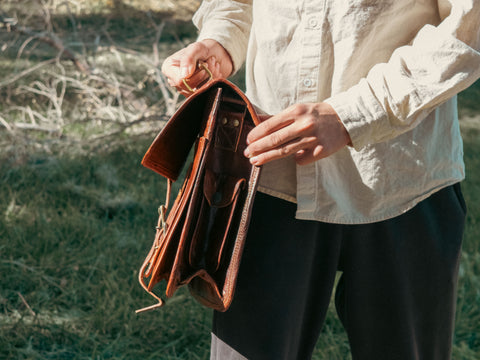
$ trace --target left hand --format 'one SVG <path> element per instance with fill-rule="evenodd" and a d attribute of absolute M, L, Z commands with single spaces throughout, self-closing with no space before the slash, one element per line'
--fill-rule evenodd
<path fill-rule="evenodd" d="M 193 43 L 170 56 L 166 59 L 162 65 L 162 71 L 171 86 L 175 87 L 180 93 L 188 97 L 192 94 L 183 83 L 183 79 L 187 79 L 190 86 L 194 88 L 208 78 L 207 72 L 203 71 L 196 71 L 199 62 L 204 62 L 212 74 L 213 79 L 222 78 L 226 78 L 233 72 L 233 62 L 228 52 L 221 44 L 214 40 L 206 39 L 201 41 Z"/>
<path fill-rule="evenodd" d="M 330 155 L 351 143 L 349 135 L 334 109 L 328 103 L 308 103 L 304 104 L 296 104 L 273 116 L 267 118 L 251 131 L 247 138 L 248 147 L 245 151 L 245 156 L 249 158 L 251 163 L 255 165 L 261 165 L 277 159 L 289 156 L 294 154 L 296 161 L 299 165 L 305 165 Z"/>

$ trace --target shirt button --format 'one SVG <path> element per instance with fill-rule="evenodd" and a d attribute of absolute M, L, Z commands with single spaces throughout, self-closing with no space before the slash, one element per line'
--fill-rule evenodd
<path fill-rule="evenodd" d="M 314 81 L 311 79 L 307 78 L 303 80 L 303 83 L 305 87 L 310 87 L 314 85 Z"/>
<path fill-rule="evenodd" d="M 309 28 L 317 28 L 318 24 L 318 21 L 316 17 L 310 17 L 308 20 L 308 24 Z"/>

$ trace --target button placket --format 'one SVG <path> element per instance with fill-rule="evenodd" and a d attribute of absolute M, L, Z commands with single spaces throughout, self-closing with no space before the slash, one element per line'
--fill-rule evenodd
<path fill-rule="evenodd" d="M 299 101 L 313 102 L 318 101 L 318 92 L 317 85 L 319 73 L 319 66 L 321 62 L 322 35 L 320 30 L 321 24 L 321 20 L 320 22 L 322 11 L 321 4 L 312 1 L 305 4 L 308 8 L 304 13 L 311 14 L 304 19 L 304 31 L 302 49 L 302 56 L 299 63 L 298 81 L 300 85 L 298 94 L 297 94 Z"/>
<path fill-rule="evenodd" d="M 297 97 L 297 101 L 302 102 L 318 102 L 319 91 L 318 87 L 320 66 L 323 60 L 322 55 L 323 38 L 321 29 L 324 24 L 325 1 L 321 2 L 317 0 L 306 0 L 304 12 L 307 16 L 303 21 L 303 30 L 302 55 L 299 62 L 298 81 L 300 85 Z M 315 208 L 315 199 L 317 198 L 316 189 L 318 185 L 316 174 L 316 162 L 302 166 L 297 166 L 297 198 L 302 199 L 309 199 L 308 201 L 302 200 L 303 211 L 305 206 Z"/>

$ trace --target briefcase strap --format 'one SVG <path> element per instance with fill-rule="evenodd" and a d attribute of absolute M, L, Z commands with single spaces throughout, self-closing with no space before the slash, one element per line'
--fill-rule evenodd
<path fill-rule="evenodd" d="M 159 207 L 159 217 L 158 222 L 156 228 L 157 234 L 155 237 L 155 239 L 150 251 L 140 269 L 138 277 L 139 282 L 146 292 L 147 292 L 153 297 L 158 300 L 158 303 L 153 305 L 142 308 L 135 311 L 137 314 L 140 313 L 145 312 L 156 309 L 164 305 L 164 301 L 152 291 L 149 290 L 146 281 L 147 275 L 152 266 L 151 261 L 157 245 L 157 240 L 162 237 L 162 233 L 166 232 L 166 216 L 169 208 L 172 186 L 172 180 L 168 179 L 167 184 L 166 197 L 165 204 Z"/>

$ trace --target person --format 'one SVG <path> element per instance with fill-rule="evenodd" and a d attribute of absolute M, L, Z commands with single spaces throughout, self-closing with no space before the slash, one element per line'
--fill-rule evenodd
<path fill-rule="evenodd" d="M 302 1 L 204 0 L 192 19 L 200 31 L 197 41 L 167 58 L 161 68 L 169 83 L 188 96 L 183 77 L 192 85 L 201 83 L 207 75 L 195 70 L 199 61 L 205 62 L 215 77 L 227 78 L 240 69 L 245 61 L 247 96 L 263 115 L 261 124 L 249 132 L 245 154 L 253 164 L 263 166 L 233 303 L 225 313 L 214 312 L 211 351 L 211 359 L 309 359 L 312 355 L 334 289 L 336 310 L 347 334 L 353 359 L 447 359 L 451 357 L 459 260 L 466 209 L 459 183 L 465 177 L 462 144 L 457 114 L 456 95 L 480 77 L 480 1 L 476 0 L 384 0 Z"/>

